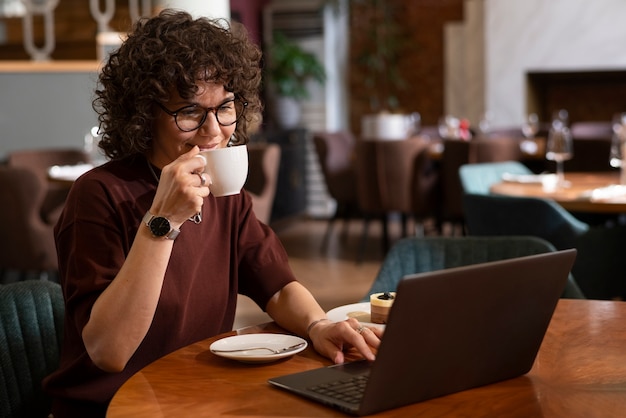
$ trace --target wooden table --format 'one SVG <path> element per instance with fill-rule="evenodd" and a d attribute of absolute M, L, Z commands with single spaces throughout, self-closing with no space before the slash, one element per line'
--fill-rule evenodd
<path fill-rule="evenodd" d="M 520 138 L 519 142 L 521 157 L 523 160 L 528 161 L 545 160 L 545 147 L 546 139 L 538 137 L 530 139 Z M 446 141 L 439 138 L 430 139 L 431 143 L 429 150 L 429 155 L 432 160 L 441 160 Z M 479 141 L 481 140 L 488 141 L 488 138 L 478 137 L 469 141 Z"/>
<path fill-rule="evenodd" d="M 388 411 L 375 415 L 383 417 L 443 417 L 454 416 L 483 417 L 622 417 L 626 410 L 626 302 L 561 299 L 558 305 L 533 368 L 527 375 Z M 233 332 L 185 347 L 149 365 L 126 382 L 112 399 L 107 418 L 131 417 L 220 416 L 255 417 L 340 417 L 344 414 L 269 386 L 266 379 L 280 375 L 330 364 L 310 348 L 292 357 L 273 363 L 258 365 L 243 364 L 213 355 L 209 350 L 210 343 Z M 274 324 L 243 329 L 238 333 L 280 331 Z"/>
<path fill-rule="evenodd" d="M 608 172 L 565 172 L 565 179 L 571 185 L 548 192 L 541 183 L 522 183 L 505 181 L 492 185 L 490 189 L 491 193 L 495 194 L 524 197 L 535 197 L 552 199 L 569 211 L 578 212 L 607 213 L 626 213 L 626 193 L 622 196 L 604 200 L 592 199 L 590 194 L 592 190 L 618 184 L 620 175 L 619 171 L 610 171 Z"/>

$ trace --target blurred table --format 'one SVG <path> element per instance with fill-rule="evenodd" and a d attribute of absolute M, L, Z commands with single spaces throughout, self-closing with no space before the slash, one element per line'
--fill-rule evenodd
<path fill-rule="evenodd" d="M 82 164 L 70 165 L 57 165 L 53 166 L 48 169 L 48 179 L 54 182 L 70 186 L 80 176 L 95 167 L 94 165 L 86 163 Z"/>
<path fill-rule="evenodd" d="M 376 415 L 382 417 L 455 416 L 508 417 L 617 417 L 623 415 L 626 407 L 626 335 L 623 328 L 626 321 L 626 302 L 561 299 L 558 304 L 533 368 L 524 376 L 387 411 Z M 329 361 L 316 354 L 311 347 L 289 358 L 266 364 L 245 364 L 219 357 L 210 352 L 209 347 L 213 341 L 235 333 L 231 332 L 187 346 L 150 364 L 127 381 L 113 397 L 107 414 L 108 418 L 131 417 L 211 416 L 266 417 L 346 417 L 342 413 L 272 387 L 267 382 L 268 378 L 329 365 Z M 239 333 L 284 332 L 273 323 L 239 330 Z"/>
<path fill-rule="evenodd" d="M 545 160 L 545 147 L 546 139 L 541 137 L 536 138 L 528 139 L 520 138 L 519 141 L 520 154 L 522 160 Z M 430 139 L 431 145 L 429 149 L 431 158 L 435 160 L 440 160 L 444 151 L 446 140 L 440 139 Z M 490 138 L 482 137 L 477 137 L 467 142 L 476 141 L 489 141 Z M 457 140 L 449 140 L 452 141 L 459 141 Z"/>
<path fill-rule="evenodd" d="M 619 184 L 620 176 L 619 171 L 610 171 L 608 172 L 565 172 L 565 180 L 569 186 L 557 188 L 553 190 L 545 187 L 541 182 L 505 181 L 492 185 L 490 189 L 491 193 L 511 196 L 548 198 L 554 200 L 569 211 L 576 212 L 605 213 L 626 213 L 626 186 Z"/>

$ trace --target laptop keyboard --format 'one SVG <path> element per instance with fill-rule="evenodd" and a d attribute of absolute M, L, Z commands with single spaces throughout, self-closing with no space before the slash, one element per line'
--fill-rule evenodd
<path fill-rule="evenodd" d="M 334 398 L 335 399 L 350 403 L 356 404 L 360 403 L 364 393 L 368 378 L 368 375 L 361 375 L 350 378 L 338 380 L 333 382 L 321 384 L 310 388 L 309 389 L 317 393 Z"/>

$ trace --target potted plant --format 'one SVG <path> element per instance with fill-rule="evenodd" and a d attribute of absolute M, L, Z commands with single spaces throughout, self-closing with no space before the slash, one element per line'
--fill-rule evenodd
<path fill-rule="evenodd" d="M 269 88 L 272 93 L 274 101 L 274 111 L 277 122 L 283 128 L 295 127 L 300 119 L 300 101 L 309 97 L 307 83 L 311 80 L 321 83 L 325 83 L 325 71 L 323 66 L 314 54 L 306 51 L 279 32 L 275 32 L 269 49 L 269 65 L 267 73 L 269 84 Z"/>
<path fill-rule="evenodd" d="M 418 113 L 406 114 L 400 103 L 399 97 L 408 87 L 401 74 L 400 65 L 404 56 L 410 53 L 414 45 L 407 44 L 406 29 L 398 23 L 399 10 L 396 2 L 375 0 L 352 0 L 351 16 L 364 30 L 352 33 L 351 41 L 353 46 L 352 57 L 353 63 L 357 64 L 352 74 L 353 83 L 361 87 L 353 90 L 360 103 L 364 104 L 360 110 L 361 120 L 361 134 L 364 138 L 375 139 L 404 139 L 419 127 L 420 117 Z"/>

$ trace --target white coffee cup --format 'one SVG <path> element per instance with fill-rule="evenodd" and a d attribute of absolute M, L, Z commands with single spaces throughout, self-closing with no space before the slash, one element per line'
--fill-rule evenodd
<path fill-rule="evenodd" d="M 206 158 L 205 172 L 210 176 L 211 182 L 209 187 L 211 194 L 217 197 L 239 194 L 247 178 L 248 172 L 248 154 L 246 145 L 233 146 L 205 151 L 199 153 Z"/>

